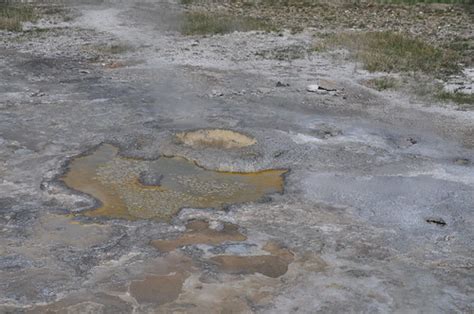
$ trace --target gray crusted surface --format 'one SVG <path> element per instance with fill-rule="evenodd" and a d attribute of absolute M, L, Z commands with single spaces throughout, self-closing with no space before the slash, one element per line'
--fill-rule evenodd
<path fill-rule="evenodd" d="M 473 312 L 474 168 L 474 113 L 415 103 L 401 93 L 378 93 L 357 83 L 370 76 L 348 64 L 337 64 L 318 54 L 289 62 L 262 58 L 258 52 L 288 46 L 310 46 L 311 35 L 239 33 L 197 39 L 178 36 L 170 26 L 178 6 L 153 2 L 147 5 L 81 6 L 73 8 L 78 16 L 65 27 L 25 41 L 5 33 L 0 48 L 0 312 L 55 311 L 116 313 L 189 311 L 203 312 L 234 309 L 239 312 L 362 312 Z M 272 168 L 289 168 L 284 193 L 258 203 L 235 205 L 226 212 L 185 208 L 171 225 L 149 221 L 127 221 L 67 216 L 95 205 L 93 199 L 67 189 L 55 180 L 70 158 L 104 142 L 120 145 L 123 156 L 151 159 L 161 155 L 186 157 L 207 168 L 234 171 L 251 171 Z M 181 298 L 160 308 L 152 304 L 140 304 L 127 292 L 130 282 L 152 272 L 167 257 L 149 245 L 150 240 L 175 236 L 184 230 L 183 223 L 195 217 L 235 223 L 248 235 L 248 244 L 186 248 L 184 254 L 194 260 L 199 270 L 187 278 Z M 286 275 L 272 281 L 262 275 L 239 278 L 218 277 L 206 257 L 221 252 L 252 252 L 271 239 L 289 248 L 296 256 Z M 200 128 L 228 128 L 255 137 L 258 144 L 238 150 L 196 149 L 176 143 L 173 133 Z M 133 48 L 119 56 L 102 56 L 101 63 L 83 49 L 85 45 L 115 42 L 125 42 Z M 338 95 L 307 93 L 305 87 L 321 78 L 337 81 L 345 89 Z M 268 294 L 265 298 L 254 300 L 239 291 L 248 291 Z M 202 299 L 193 285 L 201 279 L 205 286 Z M 119 60 L 128 66 L 109 68 L 106 63 Z M 159 183 L 159 174 L 142 180 Z M 224 287 L 239 287 L 229 293 Z M 278 80 L 290 85 L 277 87 Z"/>

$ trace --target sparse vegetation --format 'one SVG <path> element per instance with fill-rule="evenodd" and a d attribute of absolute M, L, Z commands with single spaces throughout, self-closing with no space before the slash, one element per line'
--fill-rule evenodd
<path fill-rule="evenodd" d="M 445 89 L 445 85 L 440 81 L 434 81 L 428 77 L 416 75 L 413 77 L 405 77 L 400 81 L 400 85 L 403 89 L 420 98 L 431 102 L 433 101 L 447 103 L 453 103 L 461 110 L 474 110 L 474 94 L 470 94 L 457 91 L 449 91 Z"/>
<path fill-rule="evenodd" d="M 372 32 L 395 30 L 401 33 L 416 34 L 418 39 L 434 44 L 443 51 L 456 51 L 464 65 L 470 66 L 474 64 L 474 48 L 470 34 L 474 4 L 473 0 L 331 0 L 224 0 L 220 1 L 210 0 L 181 0 L 181 3 L 186 4 L 190 10 L 202 10 L 210 14 L 218 14 L 248 16 L 269 21 L 281 28 L 299 32 L 309 27 L 320 30 L 325 29 L 335 31 L 351 29 Z M 416 9 L 410 6 L 416 5 Z"/>
<path fill-rule="evenodd" d="M 473 55 L 474 47 L 474 39 L 473 37 L 467 38 L 457 37 L 453 37 L 451 41 L 444 46 L 447 48 L 456 51 L 460 56 L 463 63 L 467 65 L 474 65 L 474 53 Z"/>
<path fill-rule="evenodd" d="M 129 45 L 125 43 L 115 43 L 111 44 L 107 44 L 94 46 L 94 50 L 102 54 L 112 55 L 125 53 L 126 52 L 132 49 L 133 48 Z"/>
<path fill-rule="evenodd" d="M 415 4 L 422 3 L 431 4 L 435 3 L 454 4 L 468 4 L 473 0 L 379 0 L 375 2 L 386 4 Z"/>
<path fill-rule="evenodd" d="M 22 31 L 22 22 L 30 21 L 34 21 L 37 17 L 33 7 L 25 5 L 20 5 L 0 4 L 0 29 L 11 31 Z"/>
<path fill-rule="evenodd" d="M 369 1 L 351 0 L 334 0 L 330 1 L 324 0 L 241 0 L 242 4 L 248 6 L 264 6 L 271 7 L 269 6 L 282 7 L 306 7 L 314 5 L 325 4 L 329 2 L 340 5 L 349 4 L 357 4 L 363 2 L 374 4 L 401 4 L 412 5 L 422 3 L 431 4 L 435 3 L 456 4 L 470 4 L 473 0 L 373 0 Z M 181 0 L 180 2 L 185 5 L 188 5 L 201 2 L 207 2 L 204 0 Z"/>
<path fill-rule="evenodd" d="M 329 36 L 323 40 L 322 46 L 327 49 L 334 48 L 342 48 L 347 49 L 356 60 L 362 63 L 367 70 L 373 72 L 421 72 L 437 76 L 441 76 L 459 73 L 460 69 L 458 54 L 451 50 L 435 47 L 419 39 L 413 38 L 407 35 L 388 31 L 382 32 L 348 33 L 340 33 Z M 322 45 L 318 45 L 316 49 L 320 50 Z"/>
<path fill-rule="evenodd" d="M 393 89 L 399 86 L 400 82 L 395 78 L 388 76 L 382 76 L 384 77 L 375 78 L 367 81 L 368 86 L 377 90 L 380 91 L 391 89 Z"/>
<path fill-rule="evenodd" d="M 453 92 L 449 92 L 443 91 L 437 94 L 437 98 L 443 101 L 450 101 L 455 103 L 458 104 L 461 109 L 474 109 L 474 94 L 468 94 Z"/>
<path fill-rule="evenodd" d="M 185 35 L 195 35 L 218 34 L 223 34 L 238 31 L 249 31 L 254 30 L 273 31 L 277 29 L 270 23 L 262 19 L 240 16 L 234 16 L 222 14 L 203 12 L 187 12 L 184 17 L 183 23 L 181 27 L 181 32 Z"/>
<path fill-rule="evenodd" d="M 300 45 L 292 45 L 284 47 L 278 47 L 273 49 L 263 50 L 256 53 L 256 55 L 260 56 L 266 59 L 273 59 L 283 61 L 289 61 L 306 57 L 310 52 L 308 48 L 304 46 Z"/>

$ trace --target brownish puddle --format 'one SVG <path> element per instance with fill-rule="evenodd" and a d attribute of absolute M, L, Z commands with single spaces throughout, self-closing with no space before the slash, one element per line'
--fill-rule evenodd
<path fill-rule="evenodd" d="M 288 270 L 288 265 L 293 261 L 294 257 L 292 253 L 287 249 L 279 247 L 277 244 L 270 242 L 262 249 L 272 254 L 270 255 L 242 256 L 226 255 L 212 257 L 210 260 L 217 264 L 218 271 L 233 274 L 244 274 L 242 275 L 259 273 L 269 277 L 276 278 L 285 274 Z"/>
<path fill-rule="evenodd" d="M 90 154 L 74 159 L 71 163 L 69 169 L 62 179 L 68 187 L 90 195 L 99 200 L 101 204 L 98 208 L 83 213 L 88 216 L 105 216 L 114 218 L 137 219 L 152 219 L 164 221 L 169 221 L 180 209 L 185 207 L 221 209 L 228 205 L 258 200 L 268 193 L 282 192 L 284 182 L 283 175 L 287 170 L 269 170 L 251 173 L 237 173 L 206 170 L 185 159 L 177 157 L 163 157 L 150 161 L 122 157 L 118 155 L 118 148 L 109 144 L 103 144 Z"/>
<path fill-rule="evenodd" d="M 157 276 L 149 275 L 144 280 L 132 281 L 129 288 L 131 295 L 140 303 L 154 303 L 158 305 L 164 304 L 175 300 L 180 295 L 184 281 L 189 275 L 177 272 L 167 275 Z"/>
<path fill-rule="evenodd" d="M 253 255 L 245 256 L 223 255 L 202 259 L 197 263 L 190 257 L 176 250 L 176 244 L 171 241 L 165 245 L 164 241 L 159 244 L 169 251 L 167 255 L 160 257 L 156 269 L 148 268 L 148 274 L 138 280 L 131 281 L 128 287 L 129 294 L 140 304 L 152 304 L 160 307 L 166 304 L 172 309 L 179 304 L 188 304 L 195 308 L 213 307 L 212 303 L 222 304 L 227 311 L 236 305 L 226 303 L 230 300 L 238 301 L 242 295 L 248 293 L 250 297 L 259 298 L 256 292 L 261 293 L 260 288 L 265 287 L 265 291 L 271 291 L 278 283 L 275 279 L 287 273 L 289 264 L 293 262 L 295 256 L 291 251 L 272 242 L 268 242 L 263 248 L 269 255 Z M 209 238 L 205 239 L 204 235 L 220 231 L 209 231 L 207 223 L 203 221 L 194 221 L 187 225 L 188 231 L 175 241 L 188 239 L 195 234 L 198 241 L 186 241 L 193 244 L 197 242 L 210 244 L 223 242 L 215 240 L 220 237 L 227 239 L 224 235 L 230 231 L 224 231 L 218 236 L 211 234 Z M 210 268 L 206 265 L 214 265 L 215 275 L 220 279 L 208 281 L 201 276 L 208 273 Z M 232 240 L 244 241 L 243 235 L 237 237 L 231 236 Z M 226 274 L 240 275 L 238 280 L 234 277 Z M 256 276 L 251 276 L 258 273 L 266 277 Z M 196 312 L 210 313 L 208 311 L 200 310 Z M 201 233 L 203 238 L 197 235 Z"/>
<path fill-rule="evenodd" d="M 153 246 L 163 252 L 169 252 L 174 250 L 179 247 L 194 244 L 200 244 L 217 245 L 229 241 L 244 241 L 248 238 L 238 231 L 238 226 L 226 222 L 222 230 L 214 230 L 209 228 L 209 224 L 204 221 L 199 221 L 195 220 L 187 224 L 185 233 L 176 239 L 170 240 L 155 240 L 151 242 Z"/>
<path fill-rule="evenodd" d="M 273 242 L 269 242 L 262 248 L 270 255 L 253 255 L 247 256 L 223 255 L 212 257 L 210 260 L 216 265 L 219 272 L 234 274 L 252 274 L 259 273 L 269 277 L 276 278 L 286 273 L 288 269 L 288 265 L 293 261 L 293 253 L 287 249 L 280 246 Z M 246 236 L 238 232 L 238 226 L 225 222 L 223 230 L 214 230 L 209 228 L 208 222 L 196 220 L 191 222 L 186 225 L 186 232 L 178 238 L 170 240 L 155 240 L 150 243 L 162 252 L 170 252 L 182 246 L 197 244 L 217 245 L 226 242 L 241 242 L 247 240 Z"/>

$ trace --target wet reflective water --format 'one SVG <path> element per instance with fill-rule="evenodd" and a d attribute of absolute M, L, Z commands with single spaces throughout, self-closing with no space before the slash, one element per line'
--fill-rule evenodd
<path fill-rule="evenodd" d="M 283 175 L 287 170 L 269 170 L 251 173 L 235 173 L 206 170 L 185 159 L 177 157 L 170 158 L 164 157 L 151 161 L 120 157 L 116 146 L 103 144 L 90 154 L 76 158 L 72 161 L 68 170 L 62 179 L 67 186 L 78 191 L 88 194 L 100 201 L 101 205 L 97 208 L 83 213 L 88 216 L 105 216 L 114 218 L 137 219 L 152 219 L 166 221 L 170 220 L 180 209 L 185 207 L 221 209 L 227 205 L 258 200 L 268 193 L 283 192 L 284 179 Z"/>

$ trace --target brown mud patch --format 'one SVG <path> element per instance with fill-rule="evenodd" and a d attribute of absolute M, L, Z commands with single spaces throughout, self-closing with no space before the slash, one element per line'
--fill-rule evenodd
<path fill-rule="evenodd" d="M 188 275 L 181 273 L 173 273 L 173 274 L 161 276 L 147 276 L 144 280 L 132 281 L 129 288 L 130 294 L 140 303 L 153 303 L 159 305 L 165 304 L 176 300 L 181 293 L 183 284 Z"/>
<path fill-rule="evenodd" d="M 288 270 L 288 265 L 293 261 L 294 257 L 293 253 L 287 249 L 281 248 L 277 245 L 271 242 L 264 247 L 264 249 L 273 255 L 242 256 L 225 255 L 213 257 L 210 260 L 215 263 L 219 271 L 222 272 L 232 274 L 245 275 L 259 273 L 269 277 L 276 278 L 285 274 Z"/>
<path fill-rule="evenodd" d="M 204 221 L 199 221 L 195 220 L 187 224 L 186 229 L 187 227 L 186 233 L 175 239 L 169 240 L 153 240 L 151 243 L 154 247 L 163 252 L 169 252 L 183 246 L 195 244 L 200 244 L 217 245 L 229 241 L 244 241 L 248 238 L 238 231 L 238 226 L 228 223 L 224 223 L 224 226 L 222 230 L 214 230 L 209 228 L 209 224 Z"/>
<path fill-rule="evenodd" d="M 242 173 L 211 171 L 200 167 L 184 158 L 174 157 L 161 157 L 153 161 L 125 158 L 118 155 L 118 148 L 108 144 L 103 144 L 90 154 L 76 158 L 70 163 L 68 171 L 61 179 L 68 187 L 90 195 L 101 202 L 98 208 L 84 212 L 86 216 L 101 216 L 134 220 L 139 219 L 153 219 L 161 221 L 168 221 L 183 207 L 222 209 L 232 204 L 257 201 L 267 194 L 283 192 L 284 179 L 283 175 L 287 170 L 268 170 L 250 173 Z M 141 179 L 145 172 L 148 182 L 158 182 L 159 185 L 144 184 Z"/>
<path fill-rule="evenodd" d="M 185 145 L 198 148 L 207 147 L 227 149 L 237 148 L 241 148 L 253 145 L 257 142 L 255 139 L 243 134 L 234 131 L 221 129 L 203 129 L 201 130 L 187 132 L 183 132 L 176 134 L 178 140 Z"/>
<path fill-rule="evenodd" d="M 142 275 L 131 280 L 127 286 L 125 296 L 131 296 L 140 304 L 151 304 L 160 306 L 175 301 L 184 289 L 183 285 L 187 278 L 196 272 L 200 271 L 191 258 L 179 252 L 173 252 L 163 257 L 158 258 L 141 270 Z M 114 286 L 115 293 L 119 292 L 123 296 L 125 295 Z"/>

